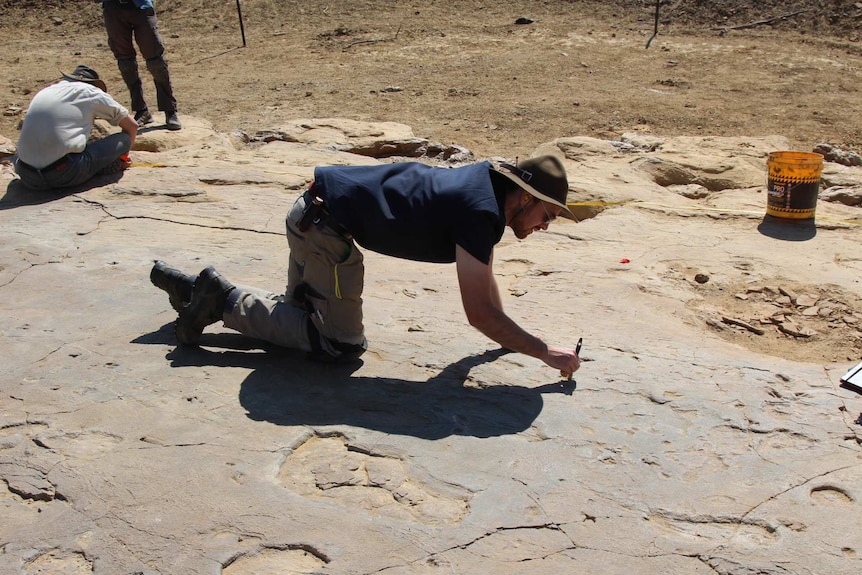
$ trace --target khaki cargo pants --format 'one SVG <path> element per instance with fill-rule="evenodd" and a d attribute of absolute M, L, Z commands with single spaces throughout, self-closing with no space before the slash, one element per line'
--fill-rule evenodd
<path fill-rule="evenodd" d="M 346 237 L 323 225 L 313 225 L 305 232 L 298 231 L 297 224 L 305 208 L 307 195 L 303 194 L 294 204 L 286 219 L 286 233 L 290 250 L 287 288 L 283 296 L 248 286 L 237 286 L 226 306 L 224 317 L 225 325 L 244 334 L 282 346 L 310 351 L 311 347 L 308 339 L 307 321 L 312 321 L 319 332 L 326 338 L 348 344 L 361 345 L 365 342 L 362 318 L 362 293 L 364 282 L 364 269 L 363 256 L 351 238 Z M 306 304 L 293 298 L 297 287 L 304 284 L 307 301 L 314 310 L 309 312 Z"/>

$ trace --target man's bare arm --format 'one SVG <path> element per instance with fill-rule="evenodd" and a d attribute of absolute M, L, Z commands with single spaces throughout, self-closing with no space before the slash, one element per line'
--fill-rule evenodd
<path fill-rule="evenodd" d="M 129 135 L 131 141 L 134 145 L 138 129 L 138 125 L 133 116 L 128 115 L 120 121 L 119 126 L 123 132 Z"/>
<path fill-rule="evenodd" d="M 505 348 L 540 359 L 552 367 L 559 369 L 563 375 L 569 375 L 579 368 L 580 362 L 574 350 L 547 345 L 540 339 L 528 333 L 504 313 L 491 266 L 478 260 L 460 246 L 456 246 L 456 266 L 463 306 L 469 323 L 485 335 Z"/>
<path fill-rule="evenodd" d="M 492 302 L 499 310 L 503 311 L 503 306 L 501 297 L 499 291 L 498 285 L 495 277 L 491 271 L 490 275 L 491 287 L 490 291 L 490 295 Z M 488 266 L 489 270 L 493 270 L 493 261 L 494 255 L 492 251 Z"/>

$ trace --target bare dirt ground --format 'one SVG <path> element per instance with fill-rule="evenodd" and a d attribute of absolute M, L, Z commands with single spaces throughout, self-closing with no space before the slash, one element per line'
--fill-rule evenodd
<path fill-rule="evenodd" d="M 418 137 L 469 148 L 476 156 L 528 156 L 536 146 L 555 138 L 578 135 L 615 139 L 628 132 L 675 135 L 753 136 L 784 135 L 801 151 L 825 142 L 849 151 L 862 151 L 862 4 L 849 0 L 661 1 L 656 36 L 655 1 L 517 0 L 465 0 L 300 2 L 293 0 L 241 0 L 246 47 L 242 38 L 236 0 L 156 0 L 156 5 L 181 112 L 210 120 L 220 132 L 253 132 L 274 127 L 287 118 L 340 117 L 371 121 L 393 121 L 410 125 Z M 32 94 L 82 62 L 97 68 L 118 100 L 128 104 L 128 96 L 106 42 L 99 3 L 88 0 L 0 0 L 0 133 L 13 141 Z M 798 317 L 801 327 L 831 334 L 822 349 L 806 351 L 828 361 L 858 356 L 855 337 L 858 303 L 847 298 L 820 292 L 818 286 L 791 286 L 801 294 L 819 293 L 840 315 Z M 762 312 L 743 314 L 761 294 L 739 299 L 739 290 L 716 292 L 709 305 L 752 320 Z M 757 338 L 767 353 L 795 358 L 799 341 L 771 327 L 769 339 Z M 745 328 L 726 333 L 730 339 L 753 338 Z M 144 70 L 145 91 L 154 107 L 153 88 Z"/>
<path fill-rule="evenodd" d="M 235 0 L 157 0 L 156 5 L 182 113 L 205 117 L 221 131 L 264 129 L 284 118 L 333 116 L 376 121 L 398 121 L 412 126 L 418 136 L 467 147 L 478 155 L 527 156 L 537 144 L 559 136 L 584 135 L 613 138 L 631 130 L 663 135 L 785 135 L 804 150 L 822 141 L 847 149 L 862 149 L 862 100 L 860 96 L 862 8 L 853 0 L 725 1 L 661 0 L 658 35 L 645 47 L 655 31 L 653 0 L 441 1 L 341 0 L 337 2 L 301 2 L 293 0 L 241 0 L 246 44 L 244 48 Z M 89 0 L 0 0 L 0 111 L 0 134 L 16 140 L 16 126 L 33 93 L 79 63 L 87 63 L 99 70 L 115 95 L 127 104 L 128 97 L 106 43 L 99 3 Z M 154 100 L 149 82 L 146 93 Z"/>

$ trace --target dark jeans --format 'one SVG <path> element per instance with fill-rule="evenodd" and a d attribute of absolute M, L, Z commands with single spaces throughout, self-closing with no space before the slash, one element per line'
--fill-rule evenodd
<path fill-rule="evenodd" d="M 37 190 L 44 190 L 76 186 L 87 181 L 122 155 L 128 153 L 131 147 L 131 140 L 127 133 L 121 132 L 106 137 L 100 140 L 89 143 L 83 152 L 79 153 L 67 154 L 65 162 L 61 162 L 54 168 L 38 170 L 23 164 L 20 160 L 16 161 L 16 171 L 26 187 Z"/>
<path fill-rule="evenodd" d="M 130 92 L 132 110 L 137 111 L 147 109 L 137 63 L 136 43 L 154 80 L 159 111 L 174 111 L 178 108 L 174 97 L 167 63 L 164 58 L 164 46 L 159 32 L 157 19 L 153 9 L 143 10 L 136 8 L 131 1 L 125 4 L 114 1 L 103 3 L 103 15 L 109 46 L 117 61 L 120 72 Z"/>

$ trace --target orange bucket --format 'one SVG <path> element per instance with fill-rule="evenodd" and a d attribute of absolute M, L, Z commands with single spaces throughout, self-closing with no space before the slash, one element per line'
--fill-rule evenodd
<path fill-rule="evenodd" d="M 768 180 L 767 214 L 778 218 L 795 219 L 807 219 L 814 218 L 824 157 L 820 154 L 794 151 L 779 151 L 770 153 L 767 160 Z"/>

